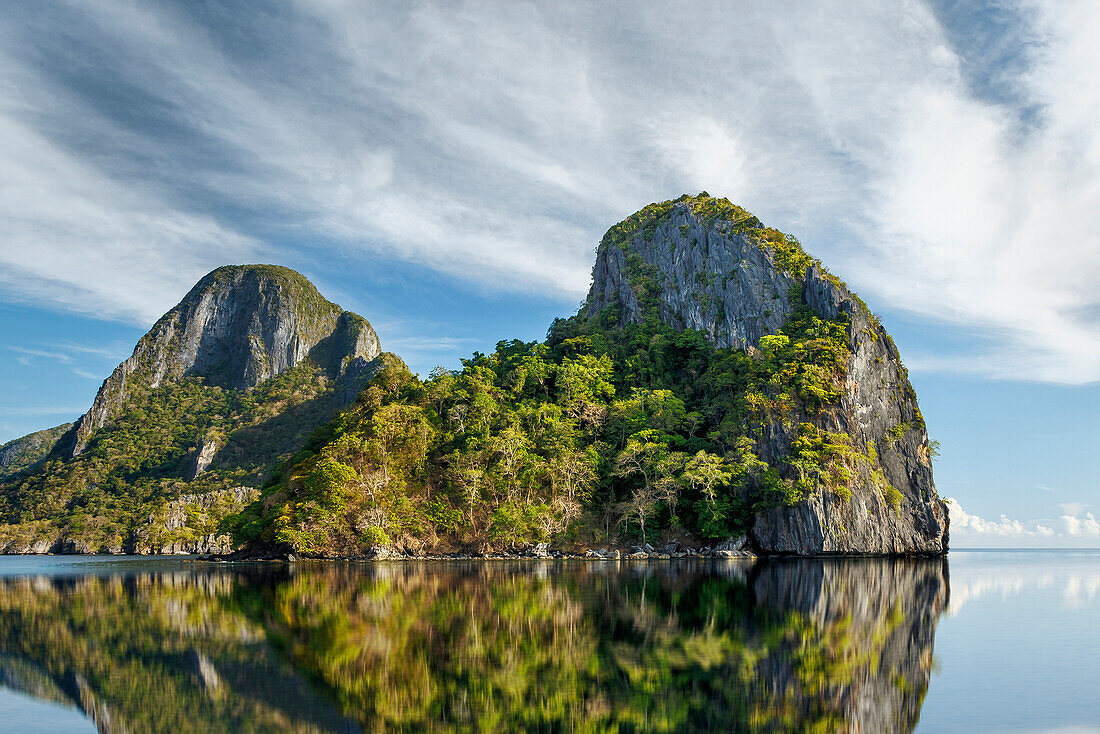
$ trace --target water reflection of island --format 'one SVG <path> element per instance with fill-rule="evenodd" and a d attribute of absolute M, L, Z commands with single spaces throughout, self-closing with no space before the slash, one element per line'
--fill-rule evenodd
<path fill-rule="evenodd" d="M 916 725 L 931 670 L 934 631 L 948 597 L 945 561 L 878 559 L 741 563 L 654 563 L 304 565 L 258 571 L 218 569 L 67 577 L 37 577 L 0 580 L 0 683 L 44 699 L 77 704 L 105 731 L 843 731 L 908 732 Z"/>

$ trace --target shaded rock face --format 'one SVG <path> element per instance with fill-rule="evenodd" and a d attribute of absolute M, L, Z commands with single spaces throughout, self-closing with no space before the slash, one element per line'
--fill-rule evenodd
<path fill-rule="evenodd" d="M 131 357 L 121 364 L 102 385 L 90 410 L 82 417 L 64 443 L 63 454 L 69 458 L 82 453 L 93 433 L 111 420 L 135 387 L 154 388 L 166 381 L 186 377 L 202 377 L 207 384 L 244 390 L 289 370 L 309 356 L 336 377 L 361 368 L 381 353 L 377 336 L 368 321 L 325 300 L 308 280 L 293 270 L 276 266 L 225 266 L 209 273 L 139 341 Z"/>
<path fill-rule="evenodd" d="M 696 215 L 690 201 L 679 200 L 651 232 L 634 234 L 628 246 L 651 268 L 658 286 L 659 318 L 676 329 L 700 329 L 719 347 L 754 347 L 763 335 L 776 334 L 802 300 L 826 318 L 849 317 L 848 345 L 852 353 L 846 368 L 845 393 L 838 410 L 798 416 L 788 424 L 773 423 L 758 450 L 761 459 L 776 467 L 789 452 L 798 422 L 810 422 L 827 431 L 848 433 L 854 446 L 874 444 L 883 473 L 902 498 L 895 506 L 864 478 L 855 478 L 850 500 L 824 490 L 797 505 L 774 508 L 757 515 L 750 534 L 755 548 L 761 554 L 943 554 L 948 548 L 948 515 L 933 483 L 929 442 L 913 389 L 892 340 L 862 302 L 842 283 L 814 264 L 798 275 L 781 266 L 775 250 L 768 245 L 758 219 L 745 212 L 745 219 L 707 221 Z M 617 306 L 621 323 L 640 322 L 643 316 L 624 250 L 605 239 L 598 251 L 588 303 L 590 314 Z"/>
<path fill-rule="evenodd" d="M 935 492 L 928 439 L 913 390 L 895 346 L 883 328 L 845 286 L 825 277 L 819 268 L 808 268 L 803 291 L 806 302 L 828 319 L 845 313 L 850 319 L 849 344 L 851 355 L 847 368 L 846 391 L 836 414 L 825 414 L 815 421 L 828 430 L 848 433 L 857 445 L 875 444 L 880 465 L 889 483 L 903 495 L 896 508 L 879 493 L 868 488 L 855 488 L 849 501 L 825 492 L 795 506 L 775 508 L 759 515 L 753 528 L 754 542 L 770 552 L 806 554 L 834 553 L 939 554 L 948 552 L 948 517 L 946 508 Z"/>

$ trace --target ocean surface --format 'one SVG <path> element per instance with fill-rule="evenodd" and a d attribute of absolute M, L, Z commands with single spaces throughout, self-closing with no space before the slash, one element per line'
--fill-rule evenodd
<path fill-rule="evenodd" d="M 1100 733 L 1100 551 L 956 551 L 946 561 L 884 559 L 736 561 L 214 564 L 172 558 L 0 557 L 0 730 L 16 732 L 217 732 L 533 731 L 1000 732 Z"/>

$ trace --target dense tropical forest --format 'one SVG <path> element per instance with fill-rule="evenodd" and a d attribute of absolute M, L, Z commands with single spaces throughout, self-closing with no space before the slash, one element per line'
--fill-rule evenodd
<path fill-rule="evenodd" d="M 598 249 L 592 294 L 576 315 L 552 322 L 544 341 L 501 340 L 490 354 L 475 353 L 454 370 L 438 368 L 422 380 L 395 355 L 382 354 L 367 322 L 328 302 L 298 273 L 268 266 L 226 266 L 211 273 L 141 341 L 169 366 L 196 358 L 165 330 L 166 320 L 213 307 L 201 295 L 216 288 L 235 315 L 224 323 L 256 323 L 258 303 L 285 317 L 288 330 L 320 323 L 310 355 L 273 377 L 249 387 L 242 356 L 262 341 L 256 334 L 217 332 L 202 371 L 155 379 L 153 362 L 142 362 L 107 419 L 72 458 L 59 446 L 47 453 L 53 433 L 33 446 L 24 439 L 5 447 L 8 465 L 0 499 L 0 545 L 10 552 L 201 552 L 229 544 L 316 556 L 513 550 L 551 541 L 561 550 L 679 541 L 701 545 L 746 533 L 763 510 L 796 505 L 819 493 L 841 503 L 856 492 L 876 497 L 874 523 L 923 528 L 926 518 L 902 519 L 907 505 L 931 501 L 925 483 L 905 496 L 887 477 L 901 483 L 916 461 L 930 467 L 922 418 L 895 347 L 867 307 L 788 235 L 764 225 L 742 208 L 704 193 L 648 206 L 607 231 Z M 851 406 L 844 406 L 854 348 L 873 342 L 875 369 L 859 379 L 874 381 L 882 416 L 873 431 L 854 425 Z M 848 305 L 829 318 L 808 304 L 812 282 L 842 294 Z M 342 377 L 349 355 L 369 351 L 357 369 Z M 125 370 L 101 388 L 121 393 Z M 276 356 L 258 351 L 251 371 Z M 339 331 L 349 317 L 360 327 Z M 861 504 L 859 523 L 873 515 Z M 904 441 L 905 459 L 893 448 Z"/>
<path fill-rule="evenodd" d="M 0 498 L 0 516 L 8 525 L 0 527 L 0 540 L 21 543 L 36 537 L 76 537 L 90 547 L 123 550 L 137 528 L 147 524 L 179 493 L 207 493 L 239 486 L 260 486 L 269 475 L 271 466 L 287 459 L 312 428 L 327 421 L 336 409 L 333 380 L 308 358 L 291 370 L 248 391 L 223 388 L 198 378 L 185 378 L 149 388 L 134 380 L 126 407 L 105 429 L 97 432 L 83 454 L 68 460 L 55 453 L 11 477 Z M 192 512 L 185 527 L 164 531 L 175 535 L 149 539 L 158 543 L 210 534 L 224 516 L 241 508 L 223 503 Z M 212 465 L 197 477 L 188 477 L 197 444 L 214 439 L 221 447 Z"/>
<path fill-rule="evenodd" d="M 241 540 L 285 543 L 306 554 L 358 553 L 376 546 L 504 548 L 553 539 L 566 543 L 649 542 L 664 534 L 708 540 L 744 532 L 754 513 L 765 507 L 796 503 L 819 489 L 844 495 L 854 474 L 896 504 L 901 498 L 877 467 L 875 444 L 855 445 L 848 435 L 819 428 L 813 417 L 837 409 L 849 353 L 847 320 L 826 320 L 804 303 L 798 280 L 812 262 L 794 239 L 771 230 L 759 230 L 779 263 L 797 277 L 790 297 L 798 304 L 779 332 L 746 349 L 716 348 L 701 330 L 674 330 L 658 314 L 654 275 L 629 248 L 631 235 L 650 236 L 673 202 L 648 207 L 608 232 L 603 246 L 623 247 L 645 318 L 624 324 L 616 307 L 593 312 L 586 305 L 575 317 L 554 321 L 544 342 L 501 341 L 492 354 L 475 353 L 457 370 L 438 369 L 422 381 L 391 355 L 355 404 L 312 438 L 304 453 L 268 487 L 264 499 L 230 522 Z M 748 214 L 726 201 L 702 196 L 691 200 L 704 218 L 737 217 L 744 223 Z M 781 464 L 760 460 L 762 444 L 789 436 L 790 448 Z M 760 227 L 753 217 L 745 226 Z"/>

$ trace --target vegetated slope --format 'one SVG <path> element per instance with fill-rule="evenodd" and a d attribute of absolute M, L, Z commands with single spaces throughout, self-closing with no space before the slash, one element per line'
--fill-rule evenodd
<path fill-rule="evenodd" d="M 225 266 L 208 274 L 138 342 L 133 354 L 103 383 L 90 410 L 58 442 L 44 463 L 0 486 L 0 542 L 10 552 L 95 551 L 175 552 L 226 549 L 227 539 L 216 532 L 217 522 L 246 503 L 282 460 L 300 448 L 311 431 L 330 420 L 337 409 L 351 401 L 369 377 L 379 350 L 377 337 L 367 321 L 325 300 L 305 277 L 287 268 L 265 265 Z"/>
<path fill-rule="evenodd" d="M 707 540 L 748 532 L 758 553 L 835 553 L 938 554 L 946 551 L 946 513 L 932 482 L 930 445 L 912 387 L 891 338 L 862 302 L 787 235 L 765 226 L 742 209 L 705 193 L 649 206 L 610 229 L 599 246 L 590 295 L 577 316 L 554 322 L 544 343 L 500 342 L 494 354 L 475 354 L 457 371 L 438 370 L 422 382 L 398 360 L 389 360 L 352 407 L 313 440 L 311 453 L 239 518 L 237 531 L 244 541 L 285 543 L 306 554 L 353 554 L 395 544 L 411 550 L 460 546 L 486 548 L 550 540 L 563 544 L 644 541 L 661 533 Z"/>
<path fill-rule="evenodd" d="M 73 427 L 73 423 L 66 423 L 56 427 L 35 432 L 8 442 L 0 446 L 0 482 L 6 481 L 31 468 L 44 459 L 55 447 L 59 439 Z"/>

